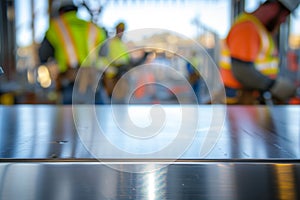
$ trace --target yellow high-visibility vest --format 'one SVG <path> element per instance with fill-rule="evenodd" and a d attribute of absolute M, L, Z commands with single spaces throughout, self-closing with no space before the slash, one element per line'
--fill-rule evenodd
<path fill-rule="evenodd" d="M 129 64 L 130 60 L 130 56 L 128 50 L 128 49 L 121 39 L 117 37 L 113 37 L 109 42 L 109 49 L 108 58 L 111 65 L 116 66 L 126 65 Z"/>
<path fill-rule="evenodd" d="M 59 67 L 60 72 L 64 72 L 70 67 L 72 68 L 77 67 L 86 59 L 91 51 L 100 44 L 106 39 L 106 35 L 104 30 L 90 22 L 88 22 L 78 18 L 76 15 L 76 11 L 72 11 L 64 14 L 56 18 L 51 20 L 49 29 L 46 33 L 47 38 L 55 50 L 54 55 Z"/>

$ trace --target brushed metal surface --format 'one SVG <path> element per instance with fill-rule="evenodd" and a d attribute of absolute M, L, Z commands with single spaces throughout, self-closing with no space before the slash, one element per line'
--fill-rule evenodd
<path fill-rule="evenodd" d="M 98 199 L 203 199 L 228 199 L 232 200 L 241 199 L 247 199 L 251 200 L 256 199 L 299 199 L 299 192 L 300 182 L 299 180 L 300 164 L 248 163 L 185 163 L 169 165 L 161 169 L 152 171 L 150 163 L 146 164 L 128 164 L 132 167 L 146 168 L 150 172 L 142 173 L 128 173 L 115 170 L 104 165 L 92 162 L 79 163 L 75 162 L 64 163 L 60 162 L 42 163 L 32 162 L 34 163 L 0 163 L 0 199 L 11 200 L 80 200 L 85 199 L 89 200 Z M 116 164 L 121 166 L 126 164 Z"/>
<path fill-rule="evenodd" d="M 169 124 L 164 125 L 165 136 L 156 139 L 151 138 L 144 146 L 140 144 L 142 140 L 129 140 L 119 124 L 125 125 L 126 130 L 130 115 L 118 118 L 118 125 L 113 115 L 119 115 L 125 111 L 123 106 L 117 107 L 113 112 L 111 106 L 95 106 L 95 113 L 96 119 L 92 119 L 90 111 L 83 111 L 86 107 L 81 108 L 81 113 L 78 118 L 83 119 L 83 124 L 78 124 L 76 129 L 74 118 L 74 109 L 70 106 L 30 105 L 20 105 L 16 106 L 0 106 L 0 158 L 92 158 L 96 156 L 103 158 L 173 158 L 180 154 L 172 154 L 173 150 L 181 147 L 185 141 L 191 142 L 188 148 L 181 149 L 180 158 L 186 158 L 195 159 L 199 158 L 212 159 L 266 159 L 271 158 L 300 159 L 300 106 L 274 106 L 272 113 L 267 107 L 261 106 L 221 106 L 214 110 L 214 117 L 210 106 L 187 106 L 188 112 L 193 112 L 182 125 L 183 131 L 191 129 L 188 122 L 193 120 L 196 111 L 199 122 L 194 136 L 182 133 L 178 136 L 174 127 L 179 125 L 178 119 L 167 119 Z M 139 122 L 148 123 L 147 113 L 149 112 L 149 106 L 133 106 L 129 108 Z M 148 152 L 154 152 L 158 148 L 165 148 L 173 139 L 174 141 L 169 151 L 162 152 L 158 154 Z M 223 126 L 216 130 L 212 121 L 222 121 L 224 117 L 224 108 L 226 113 Z M 166 106 L 162 108 L 173 115 L 177 112 L 177 106 Z M 99 124 L 106 135 L 106 140 L 95 131 Z M 207 154 L 201 154 L 201 150 L 210 141 L 214 142 L 207 150 Z M 83 135 L 78 133 L 78 127 L 85 131 Z M 124 151 L 133 151 L 130 155 Z M 107 147 L 107 143 L 114 144 Z M 174 134 L 178 137 L 174 140 Z"/>
<path fill-rule="evenodd" d="M 156 148 L 162 143 L 174 138 L 169 136 L 177 132 L 173 127 L 178 126 L 177 112 L 178 106 L 163 106 L 164 111 L 175 118 L 163 127 L 166 135 L 158 140 L 151 141 L 142 149 L 138 143 L 128 143 L 128 138 L 124 137 L 127 133 L 129 115 L 124 115 L 124 111 L 130 110 L 134 116 L 132 120 L 146 124 L 150 106 L 130 106 L 125 109 L 121 106 L 116 106 L 114 112 L 110 106 L 96 106 L 94 111 L 84 106 L 73 109 L 69 106 L 31 105 L 19 105 L 17 106 L 0 106 L 0 199 L 11 200 L 39 200 L 124 199 L 239 199 L 299 199 L 300 169 L 299 159 L 300 155 L 300 106 L 276 106 L 271 109 L 264 106 L 218 106 L 212 111 L 210 106 L 186 106 L 183 110 L 188 112 L 187 121 L 193 122 L 195 115 L 198 121 L 195 137 L 179 158 L 175 156 L 168 151 L 157 154 L 143 154 Z M 183 140 L 191 139 L 184 134 L 180 134 L 176 139 L 177 141 L 171 148 L 180 149 Z M 103 139 L 107 136 L 112 144 L 126 149 L 106 148 Z M 125 126 L 118 126 L 113 115 L 123 113 L 123 118 L 117 118 L 118 122 Z M 100 138 L 96 130 L 99 123 L 104 133 Z M 191 127 L 186 121 L 182 126 L 183 130 L 190 131 Z M 137 150 L 130 154 L 124 150 Z M 204 150 L 208 150 L 206 155 L 200 153 Z M 129 126 L 128 132 L 135 127 Z M 99 153 L 96 159 L 94 153 Z M 121 146 L 127 144 L 131 147 Z M 223 122 L 222 127 L 218 122 Z"/>

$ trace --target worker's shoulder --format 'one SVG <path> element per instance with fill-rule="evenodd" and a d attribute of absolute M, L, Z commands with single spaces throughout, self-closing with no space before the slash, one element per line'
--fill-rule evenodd
<path fill-rule="evenodd" d="M 258 28 L 256 24 L 249 20 L 250 21 L 245 21 L 237 23 L 232 26 L 231 30 L 237 31 L 248 32 L 257 32 L 258 30 Z"/>
<path fill-rule="evenodd" d="M 244 22 L 237 23 L 233 26 L 232 27 L 228 35 L 229 38 L 246 38 L 250 39 L 251 37 L 252 41 L 254 38 L 259 39 L 259 32 L 258 28 L 253 22 L 249 21 L 242 21 Z"/>

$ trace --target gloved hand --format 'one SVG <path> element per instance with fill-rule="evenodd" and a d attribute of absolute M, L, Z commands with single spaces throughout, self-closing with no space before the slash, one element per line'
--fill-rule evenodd
<path fill-rule="evenodd" d="M 275 81 L 275 82 L 273 86 L 270 89 L 270 91 L 274 97 L 281 101 L 285 101 L 292 97 L 296 95 L 296 88 L 292 83 L 292 82 L 287 79 L 280 77 Z"/>

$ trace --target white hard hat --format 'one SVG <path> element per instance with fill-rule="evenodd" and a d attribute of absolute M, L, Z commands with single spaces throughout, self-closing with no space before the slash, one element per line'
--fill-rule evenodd
<path fill-rule="evenodd" d="M 73 1 L 74 0 L 53 0 L 52 2 L 51 11 L 52 16 L 54 16 L 58 15 L 59 11 L 59 9 L 64 8 L 62 7 L 72 6 L 76 6 Z"/>
<path fill-rule="evenodd" d="M 68 6 L 75 6 L 74 2 L 72 1 L 74 0 L 60 0 L 61 3 L 60 4 L 61 7 Z"/>
<path fill-rule="evenodd" d="M 291 12 L 292 12 L 296 9 L 300 2 L 300 0 L 277 0 L 283 5 Z"/>
<path fill-rule="evenodd" d="M 62 7 L 69 6 L 75 6 L 74 2 L 72 1 L 74 0 L 53 0 L 52 5 L 52 9 L 57 10 Z"/>

